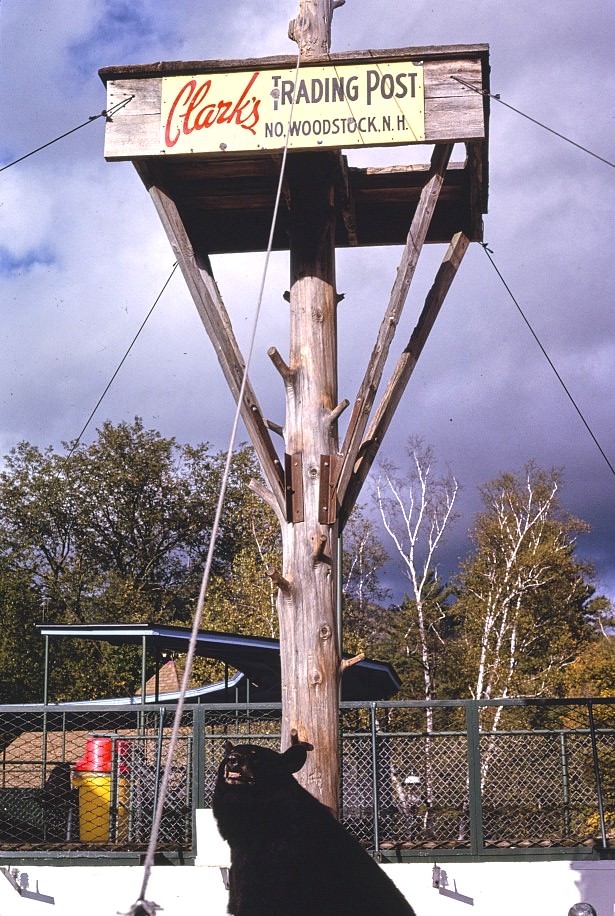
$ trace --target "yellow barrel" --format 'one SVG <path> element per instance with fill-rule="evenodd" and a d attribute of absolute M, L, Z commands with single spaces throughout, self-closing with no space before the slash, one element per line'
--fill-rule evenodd
<path fill-rule="evenodd" d="M 81 771 L 73 771 L 73 783 L 79 793 L 79 814 L 80 842 L 108 842 L 112 841 L 111 830 L 112 775 L 108 773 Z M 128 815 L 128 783 L 126 777 L 119 777 L 117 788 L 117 814 L 113 839 L 117 842 L 125 841 L 127 837 Z"/>

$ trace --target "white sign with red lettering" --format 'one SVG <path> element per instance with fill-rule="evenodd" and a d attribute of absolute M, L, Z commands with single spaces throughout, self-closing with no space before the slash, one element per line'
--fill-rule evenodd
<path fill-rule="evenodd" d="M 397 61 L 393 63 L 370 62 L 366 64 L 300 68 L 298 75 L 292 70 L 260 70 L 163 77 L 161 97 L 161 152 L 171 154 L 278 149 L 285 145 L 287 136 L 289 148 L 302 149 L 393 145 L 425 142 L 423 66 L 419 63 Z"/>

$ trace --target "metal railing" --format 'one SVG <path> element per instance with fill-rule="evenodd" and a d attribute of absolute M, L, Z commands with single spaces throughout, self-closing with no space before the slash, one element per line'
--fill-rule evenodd
<path fill-rule="evenodd" d="M 468 855 L 479 856 L 529 852 L 611 854 L 615 849 L 615 699 L 528 700 L 349 703 L 341 705 L 341 739 L 342 762 L 341 817 L 347 827 L 369 851 L 382 856 Z M 147 847 L 175 708 L 148 704 L 144 707 L 56 706 L 0 706 L 0 857 L 28 856 L 138 854 Z M 158 845 L 163 853 L 187 855 L 194 851 L 194 809 L 210 805 L 217 769 L 226 739 L 279 747 L 280 705 L 202 705 L 185 708 Z"/>

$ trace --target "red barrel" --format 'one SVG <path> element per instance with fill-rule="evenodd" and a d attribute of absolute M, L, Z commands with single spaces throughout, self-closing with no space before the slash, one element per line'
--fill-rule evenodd
<path fill-rule="evenodd" d="M 80 840 L 84 842 L 124 842 L 127 837 L 129 786 L 127 775 L 129 769 L 128 762 L 131 748 L 130 741 L 114 736 L 95 734 L 87 736 L 85 754 L 73 766 L 73 786 L 79 790 L 79 818 Z M 115 746 L 117 773 L 113 774 L 113 758 Z M 112 798 L 116 807 L 112 813 Z"/>
<path fill-rule="evenodd" d="M 112 768 L 112 738 L 107 736 L 92 735 L 87 738 L 85 754 L 82 758 L 75 763 L 74 769 L 78 771 L 86 771 L 96 773 L 110 773 Z"/>
<path fill-rule="evenodd" d="M 125 776 L 129 771 L 129 766 L 131 750 L 131 741 L 124 739 L 118 739 L 116 742 L 116 751 L 118 762 L 118 769 L 120 774 Z"/>

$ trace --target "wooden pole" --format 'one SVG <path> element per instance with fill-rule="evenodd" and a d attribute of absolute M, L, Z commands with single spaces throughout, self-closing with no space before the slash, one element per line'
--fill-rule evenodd
<path fill-rule="evenodd" d="M 300 0 L 298 17 L 289 23 L 289 37 L 299 45 L 302 59 L 307 59 L 329 53 L 331 41 L 331 24 L 334 10 L 344 4 L 346 0 Z"/>
<path fill-rule="evenodd" d="M 338 449 L 337 416 L 337 299 L 335 279 L 335 178 L 337 163 L 334 154 L 317 152 L 290 155 L 286 171 L 291 204 L 290 272 L 290 355 L 288 371 L 283 374 L 286 393 L 286 420 L 284 435 L 292 491 L 286 523 L 282 525 L 283 563 L 282 577 L 289 587 L 278 591 L 278 610 L 280 625 L 282 692 L 282 747 L 290 745 L 293 732 L 314 747 L 298 776 L 303 785 L 336 813 L 338 809 L 339 765 L 339 682 L 341 671 L 336 622 L 336 562 L 337 522 L 331 508 L 327 484 Z M 299 15 L 289 29 L 300 46 L 302 58 L 329 51 L 331 14 L 337 4 L 327 0 L 302 0 Z"/>

